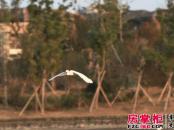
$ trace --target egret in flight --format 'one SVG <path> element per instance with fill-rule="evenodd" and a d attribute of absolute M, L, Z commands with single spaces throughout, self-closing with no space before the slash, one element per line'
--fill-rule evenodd
<path fill-rule="evenodd" d="M 64 72 L 60 73 L 49 79 L 49 81 L 50 81 L 56 78 L 56 77 L 67 76 L 65 75 L 70 76 L 77 75 L 81 78 L 87 83 L 93 84 L 92 83 L 94 82 L 92 80 L 83 74 L 79 72 L 72 70 L 67 70 Z"/>

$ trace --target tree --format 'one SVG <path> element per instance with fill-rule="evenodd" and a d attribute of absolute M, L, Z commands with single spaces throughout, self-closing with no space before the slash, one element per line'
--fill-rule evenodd
<path fill-rule="evenodd" d="M 7 108 L 8 106 L 8 90 L 7 81 L 8 83 L 7 76 L 7 49 L 5 43 L 6 45 L 5 39 L 5 35 L 6 35 L 8 34 L 4 34 L 6 33 L 2 31 L 4 30 L 0 31 L 0 47 L 1 51 L 2 51 L 0 55 L 3 57 L 1 57 L 3 61 L 3 77 L 4 93 L 4 104 Z M 8 23 L 9 21 L 9 12 L 7 4 L 5 0 L 0 0 L 0 11 L 1 9 L 0 18 L 0 22 Z"/>
<path fill-rule="evenodd" d="M 47 77 L 52 73 L 53 73 L 57 72 L 60 66 L 61 62 L 61 58 L 62 52 L 61 45 L 67 38 L 67 28 L 68 30 L 67 23 L 67 18 L 68 18 L 65 7 L 61 6 L 58 9 L 52 10 L 53 0 L 34 0 L 36 1 L 31 0 L 29 5 L 28 8 L 30 20 L 29 19 L 29 24 L 27 29 L 27 33 L 26 33 L 21 36 L 20 35 L 22 49 L 23 51 L 22 56 L 23 64 L 27 66 L 24 67 L 27 68 L 26 72 L 26 76 L 28 76 L 31 81 L 35 84 L 39 84 L 39 86 L 43 86 L 41 87 L 42 95 L 42 112 L 44 112 L 44 104 L 45 86 L 47 82 Z M 41 84 L 39 83 L 42 79 L 42 83 Z"/>
<path fill-rule="evenodd" d="M 51 5 L 52 7 L 53 1 L 49 1 L 41 0 L 43 1 L 39 1 L 31 2 L 28 8 L 30 15 L 30 19 L 28 27 L 28 32 L 21 37 L 23 53 L 22 57 L 28 64 L 28 73 L 32 79 L 39 79 L 43 76 L 43 72 L 46 71 L 47 75 L 50 72 L 55 72 L 57 71 L 59 66 L 60 66 L 61 50 L 61 44 L 65 39 L 66 41 L 67 33 L 67 28 L 66 15 L 65 8 L 61 7 L 60 8 L 56 10 L 52 10 Z M 36 2 L 40 3 L 37 6 Z"/>
<path fill-rule="evenodd" d="M 122 0 L 119 0 L 118 4 L 119 14 L 119 36 L 121 44 L 123 41 L 123 22 L 124 24 L 123 18 L 123 14 L 126 12 L 124 11 L 128 9 L 128 2 L 133 2 L 131 1 L 127 1 L 126 5 L 125 2 L 124 4 Z"/>
<path fill-rule="evenodd" d="M 89 31 L 89 45 L 97 54 L 98 59 L 97 60 L 96 70 L 97 74 L 97 83 L 98 85 L 94 96 L 91 104 L 90 111 L 92 111 L 94 107 L 98 107 L 99 94 L 100 92 L 103 94 L 104 98 L 109 106 L 111 106 L 111 104 L 104 91 L 102 87 L 102 82 L 103 82 L 106 71 L 106 52 L 107 48 L 111 46 L 111 45 L 115 45 L 118 39 L 117 37 L 118 31 L 118 14 L 117 1 L 115 0 L 109 0 L 111 1 L 105 0 L 102 4 L 100 0 L 99 0 L 96 7 L 98 11 L 98 18 L 97 18 L 95 23 L 94 23 Z"/>
<path fill-rule="evenodd" d="M 166 111 L 168 106 L 168 103 L 170 99 L 172 92 L 172 80 L 174 68 L 173 66 L 174 60 L 173 58 L 174 54 L 174 36 L 174 18 L 173 20 L 174 14 L 174 1 L 172 0 L 168 0 L 168 9 L 165 15 L 166 16 L 162 15 L 160 18 L 163 29 L 162 36 L 163 46 L 162 44 L 163 49 L 161 48 L 163 52 L 162 54 L 165 60 L 164 61 L 163 66 L 165 67 L 164 71 L 168 73 L 169 73 L 169 78 L 160 96 L 158 101 L 162 101 L 161 100 L 164 94 L 168 87 L 168 91 L 166 103 L 164 109 L 164 111 Z"/>
<path fill-rule="evenodd" d="M 158 10 L 157 15 L 158 13 L 158 18 L 160 21 L 162 30 L 161 31 L 161 37 L 160 41 L 156 44 L 152 48 L 145 52 L 146 58 L 147 60 L 152 61 L 157 65 L 158 65 L 162 68 L 163 72 L 169 75 L 169 77 L 164 87 L 158 100 L 159 103 L 161 101 L 163 97 L 165 92 L 168 90 L 167 94 L 167 98 L 165 103 L 164 110 L 165 112 L 167 109 L 169 100 L 170 100 L 172 89 L 172 80 L 174 68 L 173 66 L 174 60 L 173 58 L 174 54 L 174 33 L 174 18 L 173 20 L 174 14 L 174 7 L 173 0 L 169 0 L 168 3 L 168 10 L 164 11 Z"/>

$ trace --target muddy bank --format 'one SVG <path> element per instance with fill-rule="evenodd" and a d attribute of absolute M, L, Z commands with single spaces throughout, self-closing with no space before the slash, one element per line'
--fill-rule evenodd
<path fill-rule="evenodd" d="M 70 129 L 81 128 L 85 129 L 90 128 L 111 128 L 122 127 L 126 128 L 127 118 L 127 116 L 102 116 L 100 117 L 78 117 L 54 118 L 46 118 L 28 119 L 24 118 L 16 119 L 12 119 L 0 120 L 0 130 L 8 129 L 11 130 L 18 130 L 25 129 L 27 130 L 28 128 L 31 130 L 39 129 L 43 128 L 43 129 L 47 130 L 47 128 L 66 129 L 72 128 Z M 48 129 L 50 130 L 52 129 Z"/>

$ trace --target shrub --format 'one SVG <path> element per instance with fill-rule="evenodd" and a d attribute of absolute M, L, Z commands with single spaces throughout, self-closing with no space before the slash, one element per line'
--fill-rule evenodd
<path fill-rule="evenodd" d="M 61 108 L 60 99 L 62 97 L 50 96 L 46 98 L 46 109 L 51 110 L 55 110 Z"/>
<path fill-rule="evenodd" d="M 68 109 L 66 108 L 70 109 L 69 108 L 77 107 L 78 103 L 78 95 L 76 94 L 71 94 L 69 95 L 65 95 L 60 98 L 60 106 L 63 108 Z"/>
<path fill-rule="evenodd" d="M 73 94 L 65 95 L 64 95 L 60 97 L 51 96 L 47 97 L 46 104 L 47 109 L 53 110 L 56 109 L 62 109 L 60 108 L 65 109 L 69 109 L 74 108 L 78 106 L 78 100 L 79 96 L 78 98 L 79 95 L 75 94 L 71 93 Z"/>
<path fill-rule="evenodd" d="M 13 86 L 8 89 L 9 90 L 8 93 L 9 96 L 8 101 L 9 105 L 17 109 L 18 108 L 22 108 L 25 104 L 30 96 L 31 95 L 25 96 L 21 96 L 20 93 L 20 86 L 16 85 L 17 86 Z M 28 108 L 33 108 L 34 104 L 34 100 L 33 102 L 31 102 Z"/>

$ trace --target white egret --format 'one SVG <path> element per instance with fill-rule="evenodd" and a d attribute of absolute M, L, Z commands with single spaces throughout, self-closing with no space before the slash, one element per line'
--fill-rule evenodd
<path fill-rule="evenodd" d="M 50 81 L 56 78 L 56 77 L 67 76 L 65 75 L 70 76 L 77 75 L 81 78 L 87 83 L 93 84 L 92 83 L 94 82 L 92 80 L 83 74 L 79 72 L 72 70 L 67 70 L 64 72 L 60 73 L 49 79 L 49 81 Z"/>

